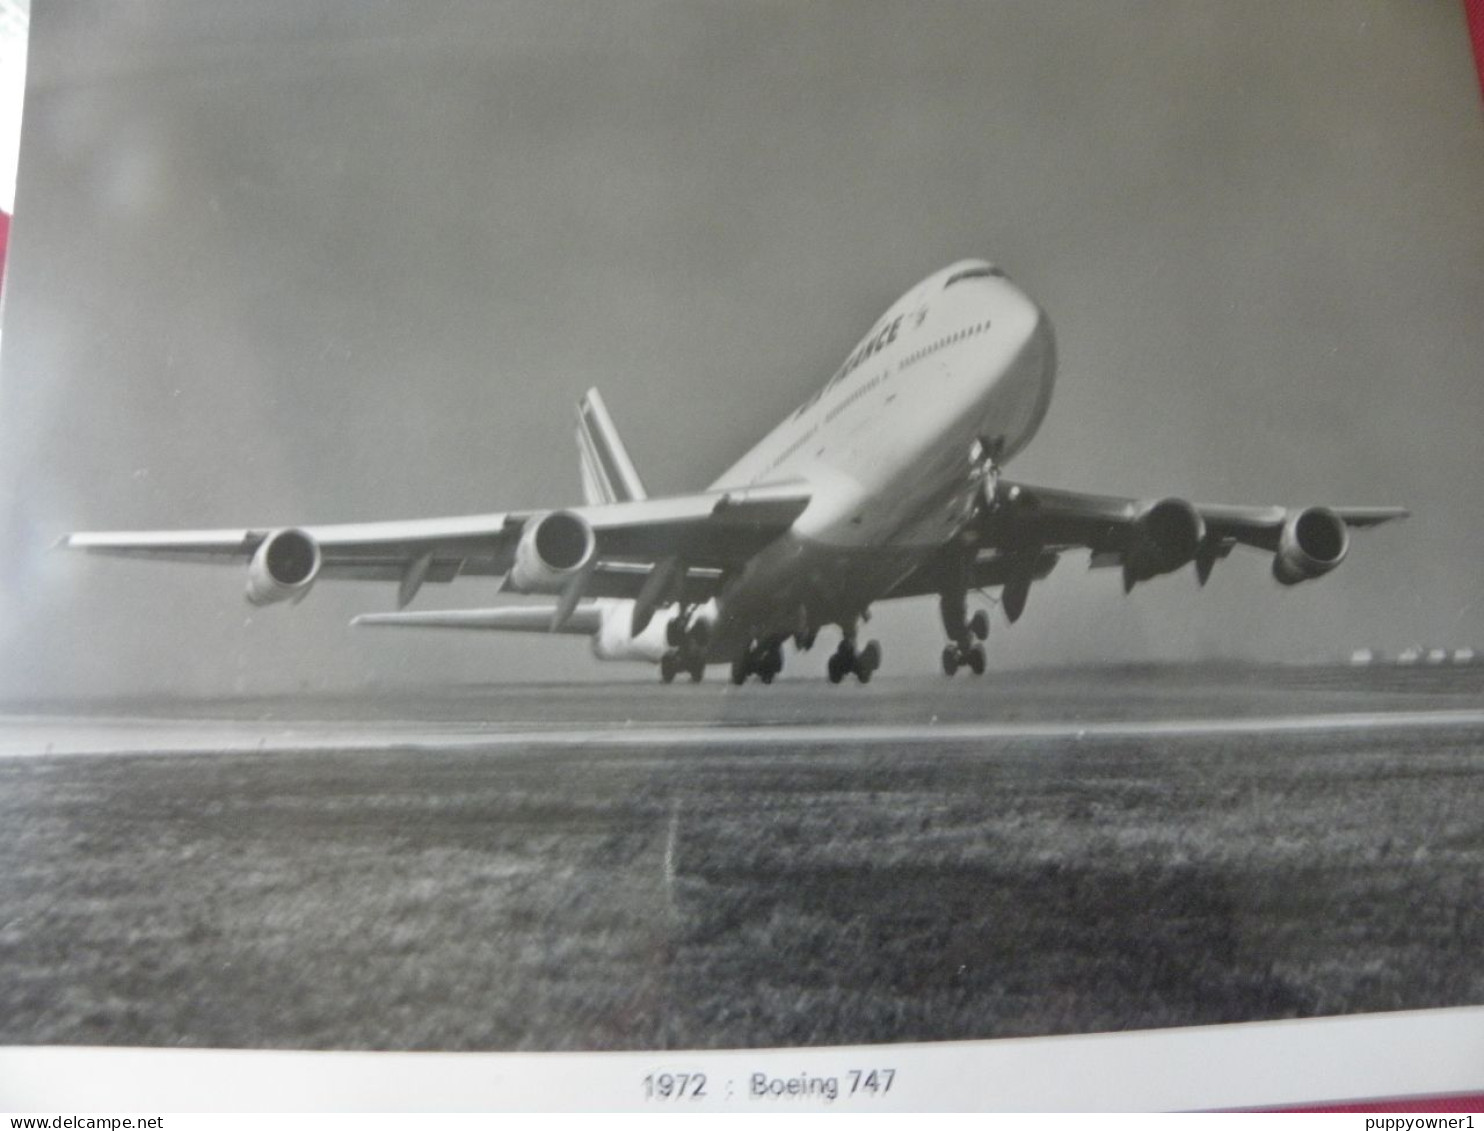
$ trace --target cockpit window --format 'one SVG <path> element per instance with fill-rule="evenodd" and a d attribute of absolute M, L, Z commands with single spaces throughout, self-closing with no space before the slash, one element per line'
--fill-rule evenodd
<path fill-rule="evenodd" d="M 991 266 L 979 266 L 960 271 L 950 276 L 945 285 L 946 289 L 961 281 L 968 279 L 990 277 L 1005 278 L 1005 273 L 998 268 Z"/>

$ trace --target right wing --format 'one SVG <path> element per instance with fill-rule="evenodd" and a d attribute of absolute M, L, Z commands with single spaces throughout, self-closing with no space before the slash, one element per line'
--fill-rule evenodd
<path fill-rule="evenodd" d="M 507 587 L 519 592 L 562 593 L 564 609 L 584 596 L 620 596 L 667 600 L 680 593 L 711 592 L 725 570 L 739 566 L 786 530 L 810 502 L 809 490 L 800 482 L 788 482 L 688 495 L 626 501 L 545 512 L 515 512 L 407 521 L 183 531 L 81 532 L 63 537 L 59 546 L 88 553 L 172 561 L 245 564 L 248 570 L 247 597 L 255 605 L 301 599 L 320 578 L 397 582 L 399 606 L 405 606 L 425 582 L 448 582 L 462 575 L 505 576 Z"/>

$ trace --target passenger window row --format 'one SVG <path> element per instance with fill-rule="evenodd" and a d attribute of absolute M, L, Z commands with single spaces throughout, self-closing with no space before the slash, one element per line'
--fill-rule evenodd
<path fill-rule="evenodd" d="M 985 321 L 946 337 L 905 358 L 899 365 L 899 371 L 906 369 L 941 349 L 983 332 L 990 328 L 990 321 Z"/>

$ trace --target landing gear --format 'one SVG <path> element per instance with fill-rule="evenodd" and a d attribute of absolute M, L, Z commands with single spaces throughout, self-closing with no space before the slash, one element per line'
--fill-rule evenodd
<path fill-rule="evenodd" d="M 846 637 L 827 663 L 827 673 L 831 683 L 838 684 L 849 674 L 853 673 L 862 684 L 869 683 L 874 673 L 882 664 L 882 649 L 875 639 L 869 642 L 858 652 L 852 639 Z"/>
<path fill-rule="evenodd" d="M 975 641 L 982 641 L 988 636 L 990 625 L 988 616 L 984 610 L 978 610 L 970 617 L 966 616 L 966 591 L 955 588 L 943 591 L 940 598 L 940 612 L 944 628 L 950 639 L 942 654 L 942 667 L 946 676 L 953 677 L 961 667 L 967 667 L 975 675 L 982 675 L 986 665 L 986 655 L 983 646 Z"/>
<path fill-rule="evenodd" d="M 682 605 L 667 623 L 665 635 L 669 648 L 660 658 L 660 677 L 665 684 L 671 683 L 682 672 L 688 675 L 692 683 L 699 683 L 705 675 L 705 657 L 709 636 L 709 627 L 703 620 L 689 625 L 692 609 Z"/>
<path fill-rule="evenodd" d="M 960 666 L 967 666 L 974 675 L 982 675 L 985 669 L 986 657 L 984 648 L 978 643 L 966 647 L 955 643 L 948 643 L 942 652 L 942 665 L 944 673 L 950 677 L 955 675 Z"/>
<path fill-rule="evenodd" d="M 666 641 L 670 647 L 683 650 L 687 648 L 699 652 L 704 652 L 709 642 L 710 626 L 704 619 L 691 622 L 691 608 L 681 608 L 666 624 Z"/>
<path fill-rule="evenodd" d="M 686 673 L 692 683 L 699 683 L 705 676 L 705 662 L 699 653 L 689 653 L 681 649 L 673 649 L 662 654 L 659 665 L 661 680 L 667 684 L 672 683 L 680 672 Z"/>
<path fill-rule="evenodd" d="M 745 683 L 749 676 L 754 675 L 764 684 L 770 684 L 783 668 L 782 641 L 773 641 L 768 643 L 754 642 L 732 663 L 731 676 L 733 684 L 740 686 Z"/>

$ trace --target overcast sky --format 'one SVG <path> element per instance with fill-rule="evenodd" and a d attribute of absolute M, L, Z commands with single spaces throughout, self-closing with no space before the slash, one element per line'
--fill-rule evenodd
<path fill-rule="evenodd" d="M 5 539 L 0 555 L 0 689 L 23 693 L 165 689 L 206 692 L 454 679 L 654 676 L 596 665 L 581 641 L 350 631 L 349 616 L 394 605 L 392 586 L 322 585 L 301 606 L 250 610 L 241 599 L 244 572 L 66 557 L 46 548 L 69 529 L 242 525 L 411 517 L 574 502 L 579 494 L 572 401 L 598 383 L 652 492 L 700 488 L 826 378 L 887 303 L 926 274 L 964 255 L 995 258 L 1051 312 L 1062 364 L 1048 423 L 1012 474 L 1053 486 L 1233 502 L 1408 504 L 1409 523 L 1359 536 L 1338 574 L 1279 591 L 1262 556 L 1238 550 L 1201 593 L 1188 570 L 1122 596 L 1117 575 L 1070 556 L 990 648 L 993 665 L 1184 657 L 1325 658 L 1362 646 L 1482 645 L 1484 333 L 1484 121 L 1460 4 L 1366 3 L 561 3 L 56 0 L 35 10 L 0 381 Z M 877 611 L 890 674 L 933 670 L 941 640 L 933 602 Z M 490 583 L 426 587 L 418 608 L 491 604 Z M 824 670 L 819 651 L 789 671 Z"/>

